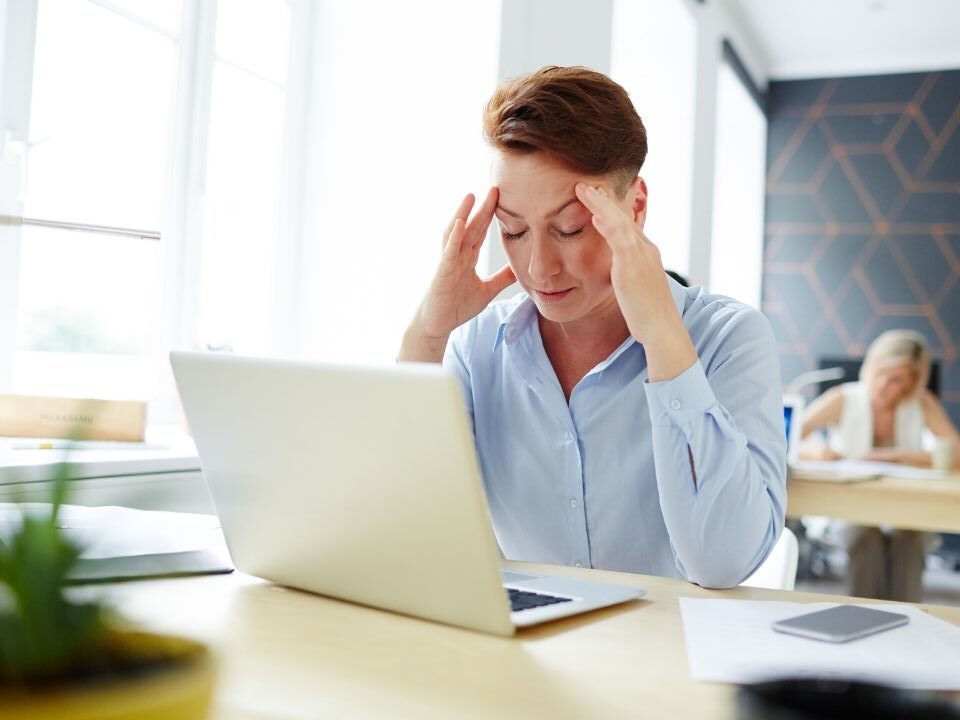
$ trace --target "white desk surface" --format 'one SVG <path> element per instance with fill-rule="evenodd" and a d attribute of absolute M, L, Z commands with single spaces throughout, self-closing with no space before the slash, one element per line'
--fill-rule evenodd
<path fill-rule="evenodd" d="M 689 676 L 678 600 L 679 596 L 847 602 L 852 598 L 745 588 L 713 592 L 679 580 L 567 568 L 549 568 L 554 572 L 644 586 L 649 593 L 642 600 L 522 631 L 516 638 L 506 639 L 427 622 L 275 586 L 242 574 L 141 582 L 77 589 L 84 594 L 105 594 L 128 616 L 155 630 L 184 634 L 206 640 L 219 655 L 221 669 L 212 718 L 246 720 L 257 718 L 623 718 L 732 718 L 735 713 L 735 687 L 695 682 Z M 960 626 L 960 608 L 925 606 L 932 613 Z M 507 563 L 513 567 L 545 570 L 540 566 Z"/>

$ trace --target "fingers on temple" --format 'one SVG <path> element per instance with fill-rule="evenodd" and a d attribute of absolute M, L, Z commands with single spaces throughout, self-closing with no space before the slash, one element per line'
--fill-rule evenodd
<path fill-rule="evenodd" d="M 475 202 L 475 197 L 472 193 L 466 195 L 460 204 L 454 216 L 451 220 L 444 232 L 443 237 L 443 245 L 445 246 L 453 230 L 457 220 L 461 220 L 465 223 Z"/>
<path fill-rule="evenodd" d="M 498 200 L 498 191 L 496 187 L 492 187 L 489 191 L 482 204 L 475 214 L 471 222 L 469 230 L 468 244 L 472 247 L 481 244 L 485 238 L 488 229 L 492 221 Z"/>
<path fill-rule="evenodd" d="M 610 213 L 611 209 L 615 209 L 615 206 L 609 198 L 604 189 L 582 183 L 578 183 L 575 187 L 575 192 L 579 200 L 596 216 L 600 215 L 602 220 L 606 218 Z"/>
<path fill-rule="evenodd" d="M 592 213 L 592 223 L 605 238 L 611 240 L 620 219 L 618 216 L 623 214 L 609 196 L 604 188 L 591 186 L 584 183 L 578 183 L 575 187 L 575 192 L 578 198 Z"/>

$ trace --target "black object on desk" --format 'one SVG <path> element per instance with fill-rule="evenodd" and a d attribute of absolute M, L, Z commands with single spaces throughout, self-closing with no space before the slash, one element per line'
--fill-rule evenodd
<path fill-rule="evenodd" d="M 960 720 L 960 709 L 934 692 L 902 689 L 872 683 L 835 679 L 808 679 L 784 679 L 745 685 L 738 692 L 736 717 L 745 720 L 867 720 L 888 720 L 908 718 L 912 720 Z"/>
<path fill-rule="evenodd" d="M 219 574 L 233 572 L 233 566 L 216 517 L 211 515 L 143 510 L 115 506 L 95 507 L 64 505 L 59 510 L 58 525 L 64 538 L 80 548 L 81 553 L 68 578 L 72 584 L 207 574 Z M 0 503 L 0 540 L 10 536 L 20 526 L 22 512 L 49 515 L 50 507 L 45 503 Z"/>

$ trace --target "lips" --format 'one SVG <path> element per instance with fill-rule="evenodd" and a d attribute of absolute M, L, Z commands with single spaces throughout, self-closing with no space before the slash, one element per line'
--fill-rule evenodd
<path fill-rule="evenodd" d="M 572 288 L 567 288 L 569 289 L 554 291 L 538 290 L 534 290 L 537 297 L 544 302 L 549 303 L 561 301 L 571 292 Z"/>

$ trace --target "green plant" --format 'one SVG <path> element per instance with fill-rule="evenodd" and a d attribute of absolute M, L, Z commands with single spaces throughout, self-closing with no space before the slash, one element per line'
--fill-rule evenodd
<path fill-rule="evenodd" d="M 73 602 L 64 594 L 68 576 L 82 550 L 66 538 L 58 522 L 58 515 L 67 493 L 69 466 L 62 462 L 56 472 L 49 511 L 42 514 L 26 511 L 22 513 L 22 524 L 7 542 L 0 541 L 0 677 L 0 683 L 26 684 L 85 674 L 109 663 L 108 622 L 106 609 L 97 602 Z"/>

